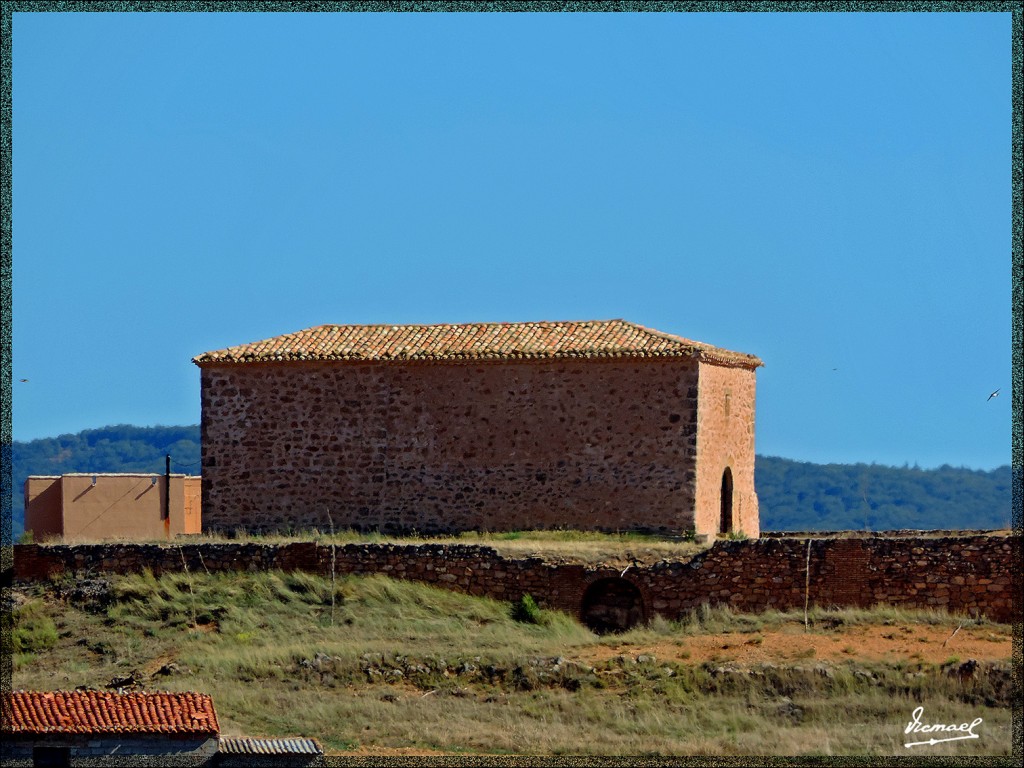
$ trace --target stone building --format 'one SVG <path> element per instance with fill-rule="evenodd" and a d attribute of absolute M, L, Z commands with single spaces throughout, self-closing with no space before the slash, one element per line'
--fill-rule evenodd
<path fill-rule="evenodd" d="M 760 532 L 754 482 L 754 422 L 756 357 L 663 333 L 621 320 L 404 326 L 326 325 L 196 356 L 193 361 L 201 368 L 203 530 L 328 528 L 430 533 L 560 528 L 710 534 L 738 531 L 754 537 Z"/>
<path fill-rule="evenodd" d="M 205 764 L 216 757 L 218 749 L 219 725 L 210 695 L 195 693 L 115 693 L 92 690 L 78 691 L 16 691 L 3 694 L 3 745 L 0 751 L 5 766 L 60 765 L 157 765 L 164 766 Z"/>
<path fill-rule="evenodd" d="M 201 532 L 201 479 L 195 476 L 117 473 L 70 473 L 59 476 L 29 476 L 24 484 L 25 504 L 25 531 L 31 531 L 35 541 L 58 539 L 65 541 L 115 539 L 149 540 L 170 538 L 179 534 L 196 534 Z"/>

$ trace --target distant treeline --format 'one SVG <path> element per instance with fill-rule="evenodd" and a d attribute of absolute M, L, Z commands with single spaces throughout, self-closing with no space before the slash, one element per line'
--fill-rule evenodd
<path fill-rule="evenodd" d="M 1009 528 L 1012 523 L 1011 469 L 1008 465 L 989 471 L 943 466 L 935 469 L 901 468 L 872 464 L 815 464 L 774 457 L 757 456 L 755 467 L 755 483 L 760 505 L 762 530 L 826 530 L 977 529 Z"/>
<path fill-rule="evenodd" d="M 755 480 L 760 503 L 762 530 L 807 530 L 978 529 L 1010 527 L 1011 521 L 1011 473 L 1009 465 L 988 472 L 947 466 L 929 470 L 908 467 L 898 468 L 873 464 L 823 465 L 759 455 L 756 462 Z M 166 454 L 171 454 L 173 473 L 200 474 L 200 426 L 170 427 L 141 427 L 119 425 L 26 442 L 14 442 L 12 456 L 13 506 L 12 532 L 16 539 L 23 530 L 24 513 L 23 484 L 28 475 L 56 475 L 71 472 L 124 472 L 163 473 Z"/>

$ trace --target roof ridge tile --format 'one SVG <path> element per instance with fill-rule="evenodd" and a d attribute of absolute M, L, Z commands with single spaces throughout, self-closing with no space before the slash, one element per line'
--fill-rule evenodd
<path fill-rule="evenodd" d="M 350 361 L 355 362 L 499 360 L 630 357 L 643 358 L 689 357 L 712 363 L 753 369 L 763 364 L 756 356 L 724 349 L 652 329 L 621 319 L 608 320 L 402 325 L 322 325 L 250 343 L 204 353 L 192 359 L 195 364 L 295 361 Z"/>

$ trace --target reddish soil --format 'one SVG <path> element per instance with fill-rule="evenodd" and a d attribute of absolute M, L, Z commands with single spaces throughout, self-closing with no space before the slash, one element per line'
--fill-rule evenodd
<path fill-rule="evenodd" d="M 734 632 L 686 637 L 677 641 L 649 644 L 623 644 L 616 646 L 597 646 L 586 649 L 580 654 L 580 661 L 596 662 L 621 655 L 651 654 L 659 660 L 693 664 L 709 661 L 754 665 L 761 663 L 796 663 L 802 660 L 841 662 L 846 660 L 923 662 L 940 664 L 955 656 L 962 660 L 997 661 L 1011 659 L 1012 643 L 1009 627 L 980 627 L 964 628 L 953 634 L 950 628 L 925 625 L 903 626 L 866 625 L 849 627 L 834 631 L 811 630 L 807 633 L 801 625 L 747 633 Z"/>

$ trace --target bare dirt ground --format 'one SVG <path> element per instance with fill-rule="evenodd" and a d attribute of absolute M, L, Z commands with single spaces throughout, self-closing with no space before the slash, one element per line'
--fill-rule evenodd
<path fill-rule="evenodd" d="M 595 646 L 584 650 L 579 660 L 591 663 L 626 654 L 651 654 L 660 660 L 697 664 L 709 661 L 751 665 L 766 663 L 792 663 L 810 659 L 831 662 L 853 660 L 894 662 L 901 661 L 941 664 L 956 656 L 961 660 L 995 661 L 1011 659 L 1012 639 L 1008 629 L 1001 626 L 964 628 L 953 634 L 948 628 L 917 625 L 912 627 L 867 625 L 848 627 L 832 632 L 794 627 L 746 633 L 731 632 L 687 637 L 662 643 L 637 645 L 629 644 Z"/>

